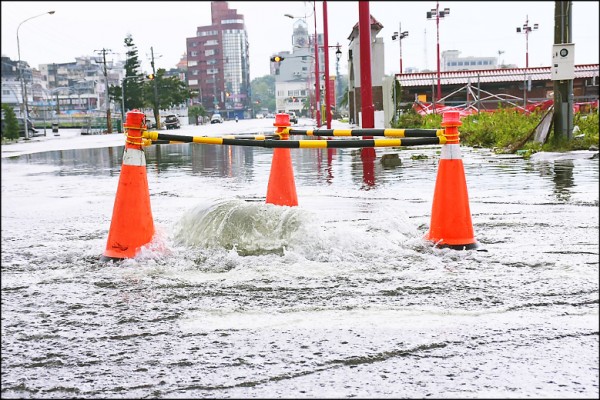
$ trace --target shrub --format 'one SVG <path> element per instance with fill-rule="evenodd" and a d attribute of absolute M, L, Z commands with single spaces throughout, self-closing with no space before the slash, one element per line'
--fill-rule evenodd
<path fill-rule="evenodd" d="M 19 127 L 17 119 L 13 109 L 8 104 L 2 104 L 2 109 L 4 116 L 2 120 L 2 130 L 1 134 L 3 138 L 14 140 L 19 138 Z"/>

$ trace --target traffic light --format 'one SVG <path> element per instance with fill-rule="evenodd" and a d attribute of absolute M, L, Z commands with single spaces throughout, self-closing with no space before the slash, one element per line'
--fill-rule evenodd
<path fill-rule="evenodd" d="M 146 78 L 150 80 L 154 80 L 155 76 L 154 74 L 148 74 L 150 75 L 146 75 Z"/>
<path fill-rule="evenodd" d="M 276 62 L 278 63 L 284 60 L 284 57 L 278 56 L 274 56 L 270 58 L 271 62 Z"/>

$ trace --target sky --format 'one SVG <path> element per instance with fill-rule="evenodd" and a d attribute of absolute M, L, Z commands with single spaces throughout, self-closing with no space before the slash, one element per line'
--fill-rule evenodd
<path fill-rule="evenodd" d="M 109 49 L 107 60 L 122 60 L 125 56 L 124 38 L 131 34 L 145 73 L 150 71 L 151 47 L 154 53 L 156 68 L 174 68 L 185 52 L 186 38 L 195 36 L 196 27 L 211 24 L 210 1 L 113 2 L 77 1 L 73 2 L 51 1 L 1 1 L 2 55 L 18 61 L 17 28 L 22 59 L 37 68 L 39 64 L 75 62 L 75 57 L 96 55 L 98 50 Z M 439 22 L 440 53 L 446 50 L 459 50 L 461 57 L 475 56 L 498 57 L 500 63 L 525 67 L 527 40 L 530 67 L 550 66 L 554 39 L 554 1 L 478 1 L 439 1 L 439 9 L 450 8 L 450 13 Z M 399 73 L 400 42 L 392 40 L 392 34 L 400 29 L 409 33 L 401 42 L 403 69 L 411 67 L 436 71 L 437 60 L 436 21 L 426 19 L 426 12 L 436 7 L 436 1 L 370 1 L 369 13 L 384 26 L 377 36 L 383 38 L 385 48 L 384 73 L 389 74 Z M 229 1 L 229 7 L 244 15 L 250 50 L 250 79 L 269 75 L 269 57 L 279 51 L 292 51 L 291 37 L 294 21 L 283 14 L 306 19 L 310 33 L 314 33 L 315 22 L 313 6 L 316 11 L 317 33 L 323 33 L 323 2 L 287 1 L 266 2 L 256 1 Z M 599 1 L 573 1 L 573 34 L 576 64 L 597 64 L 599 60 Z M 339 73 L 347 73 L 348 38 L 359 19 L 359 1 L 327 1 L 329 46 L 341 45 L 343 55 Z M 524 25 L 528 18 L 530 27 L 537 22 L 539 29 L 527 35 L 515 31 Z M 330 52 L 330 74 L 335 74 L 335 47 Z M 45 14 L 55 10 L 53 15 Z"/>

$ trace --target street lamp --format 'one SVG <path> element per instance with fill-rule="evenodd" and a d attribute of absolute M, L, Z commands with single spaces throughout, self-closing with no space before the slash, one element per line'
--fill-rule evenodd
<path fill-rule="evenodd" d="M 539 26 L 536 22 L 533 26 L 533 27 L 529 26 L 529 22 L 528 15 L 526 17 L 526 22 L 522 27 L 517 27 L 516 30 L 517 33 L 524 33 L 526 38 L 526 68 L 530 67 L 529 66 L 528 47 L 528 38 L 529 32 L 534 31 L 532 30 L 537 30 Z"/>
<path fill-rule="evenodd" d="M 402 53 L 402 39 L 408 37 L 409 33 L 410 32 L 406 31 L 402 32 L 401 27 L 401 23 L 399 23 L 399 31 L 393 33 L 392 40 L 396 40 L 397 39 L 399 43 L 400 66 L 400 74 L 404 73 L 403 72 Z"/>
<path fill-rule="evenodd" d="M 341 59 L 342 55 L 341 47 L 339 43 L 339 41 L 336 46 L 337 49 L 335 55 L 336 53 L 336 81 L 337 85 L 336 98 L 336 112 L 340 113 L 339 112 L 339 103 L 338 99 L 341 93 L 341 85 L 339 69 L 339 63 Z"/>
<path fill-rule="evenodd" d="M 439 8 L 439 1 L 436 1 L 436 8 L 431 10 L 426 13 L 427 19 L 431 20 L 435 18 L 436 22 L 437 32 L 437 100 L 441 99 L 441 90 L 440 57 L 439 32 L 439 22 L 440 18 L 443 18 L 450 13 L 450 9 L 446 8 L 440 11 Z"/>
<path fill-rule="evenodd" d="M 324 50 L 325 72 L 325 77 L 324 82 L 325 86 L 326 108 L 326 121 L 327 129 L 331 129 L 331 97 L 329 81 L 329 71 L 328 30 L 327 0 L 323 0 L 323 20 L 324 42 Z"/>
<path fill-rule="evenodd" d="M 52 15 L 56 11 L 49 11 L 44 13 L 30 17 L 20 22 L 17 28 L 17 42 L 18 56 L 19 74 L 19 78 L 21 82 L 21 87 L 23 98 L 23 106 L 24 110 L 23 114 L 25 139 L 29 139 L 28 118 L 28 113 L 27 96 L 26 85 L 24 82 L 21 60 L 20 50 L 19 31 L 22 24 L 32 19 L 48 14 Z"/>

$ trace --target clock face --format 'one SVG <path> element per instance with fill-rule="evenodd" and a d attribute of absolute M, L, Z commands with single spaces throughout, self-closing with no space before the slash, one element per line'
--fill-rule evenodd
<path fill-rule="evenodd" d="M 305 46 L 306 44 L 306 38 L 302 36 L 301 36 L 297 38 L 296 42 L 298 46 Z"/>
<path fill-rule="evenodd" d="M 563 49 L 560 50 L 560 54 L 562 57 L 566 57 L 568 54 L 568 50 L 563 48 Z"/>

